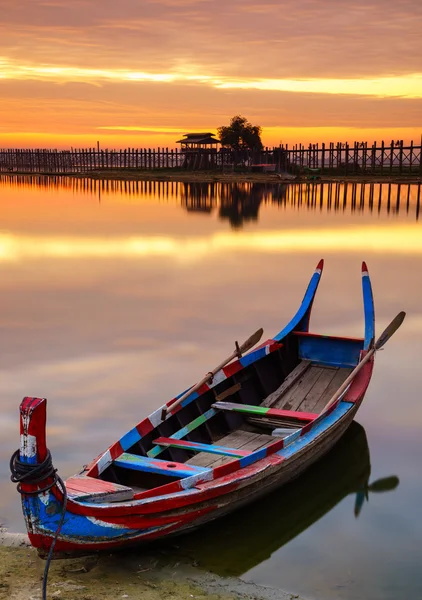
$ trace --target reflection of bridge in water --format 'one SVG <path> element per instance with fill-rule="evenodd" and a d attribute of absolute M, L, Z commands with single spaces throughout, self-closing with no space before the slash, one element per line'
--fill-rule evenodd
<path fill-rule="evenodd" d="M 159 201 L 180 203 L 189 212 L 211 213 L 217 211 L 220 218 L 228 220 L 233 227 L 238 228 L 248 221 L 257 221 L 261 204 L 274 204 L 283 209 L 384 214 L 395 216 L 404 214 L 418 221 L 420 210 L 422 183 L 381 183 L 347 182 L 316 183 L 312 182 L 287 184 L 281 183 L 244 183 L 155 181 L 137 180 L 101 180 L 68 177 L 0 175 L 0 187 L 17 188 L 41 188 L 53 192 L 57 190 L 68 190 L 78 194 L 96 196 L 99 201 L 108 196 L 121 195 L 125 196 L 154 197 Z"/>

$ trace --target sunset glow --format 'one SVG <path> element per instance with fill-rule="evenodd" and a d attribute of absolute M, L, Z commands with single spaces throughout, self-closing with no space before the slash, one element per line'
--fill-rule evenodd
<path fill-rule="evenodd" d="M 70 4 L 62 0 L 17 0 L 12 3 L 1 0 L 2 20 L 0 27 L 0 147 L 93 147 L 98 141 L 105 147 L 176 147 L 176 140 L 187 131 L 215 131 L 237 113 L 262 126 L 264 145 L 365 140 L 421 139 L 420 104 L 422 97 L 422 55 L 419 26 L 422 8 L 410 0 L 400 2 L 374 0 L 361 4 L 304 1 L 281 3 L 272 1 L 261 4 L 248 0 L 226 3 L 221 0 L 143 0 L 137 3 L 123 0 L 117 5 L 110 0 L 77 0 Z"/>
<path fill-rule="evenodd" d="M 12 262 L 28 260 L 53 259 L 108 259 L 112 258 L 131 259 L 165 257 L 181 262 L 198 262 L 214 254 L 233 252 L 259 252 L 263 253 L 298 252 L 308 253 L 312 251 L 323 253 L 336 251 L 360 253 L 365 240 L 371 239 L 370 248 L 380 253 L 422 254 L 422 238 L 419 224 L 414 225 L 396 226 L 359 227 L 343 229 L 301 229 L 273 231 L 258 233 L 221 233 L 206 237 L 191 237 L 184 239 L 168 236 L 109 237 L 105 238 L 85 237 L 45 237 L 17 236 L 10 234 L 0 234 L 0 262 Z"/>

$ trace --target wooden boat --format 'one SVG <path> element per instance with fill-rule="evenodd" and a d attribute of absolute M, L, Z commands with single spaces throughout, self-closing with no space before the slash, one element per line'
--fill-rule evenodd
<path fill-rule="evenodd" d="M 371 286 L 366 264 L 361 265 L 365 324 L 363 338 L 326 336 L 309 332 L 311 308 L 324 266 L 321 260 L 311 279 L 299 309 L 288 325 L 257 348 L 208 374 L 201 384 L 178 396 L 145 418 L 64 484 L 55 472 L 46 444 L 46 399 L 27 397 L 21 402 L 21 447 L 12 458 L 11 465 L 14 481 L 18 481 L 30 541 L 43 555 L 54 546 L 54 552 L 67 553 L 108 550 L 185 532 L 237 509 L 296 477 L 327 452 L 349 427 L 362 401 L 372 375 L 374 357 L 374 310 Z M 236 344 L 235 357 L 245 348 Z M 359 364 L 355 377 L 349 374 Z"/>

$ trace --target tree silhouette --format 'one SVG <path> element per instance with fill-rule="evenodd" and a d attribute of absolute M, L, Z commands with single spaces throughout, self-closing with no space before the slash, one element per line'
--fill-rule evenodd
<path fill-rule="evenodd" d="M 234 150 L 248 149 L 257 150 L 261 150 L 263 146 L 261 139 L 262 128 L 259 126 L 255 126 L 248 122 L 246 118 L 236 114 L 231 120 L 229 125 L 220 127 L 217 129 L 222 146 L 230 148 Z"/>

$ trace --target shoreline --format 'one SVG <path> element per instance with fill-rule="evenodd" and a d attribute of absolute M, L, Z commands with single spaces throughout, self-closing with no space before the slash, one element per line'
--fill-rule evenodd
<path fill-rule="evenodd" d="M 173 172 L 165 170 L 147 171 L 116 169 L 118 170 L 99 170 L 76 173 L 51 173 L 29 172 L 0 172 L 0 176 L 15 177 L 41 177 L 85 179 L 90 179 L 98 181 L 116 180 L 127 181 L 158 181 L 200 183 L 231 183 L 304 184 L 345 183 L 402 184 L 413 184 L 417 185 L 422 183 L 422 176 L 411 175 L 407 174 L 403 175 L 372 174 L 360 175 L 322 175 L 317 179 L 289 174 L 238 172 L 228 172 L 224 173 L 208 171 L 181 171 Z"/>
<path fill-rule="evenodd" d="M 255 584 L 233 577 L 222 577 L 201 569 L 194 563 L 186 561 L 186 557 L 177 555 L 177 545 L 171 553 L 153 547 L 145 550 L 122 553 L 93 555 L 80 558 L 59 559 L 51 562 L 48 578 L 47 594 L 48 598 L 58 597 L 62 600 L 74 600 L 76 596 L 81 600 L 114 600 L 119 597 L 131 600 L 185 600 L 191 598 L 202 600 L 304 600 L 296 594 L 288 593 L 278 589 Z M 26 535 L 9 533 L 0 529 L 0 600 L 39 600 L 41 596 L 41 585 L 45 562 L 30 545 Z"/>

